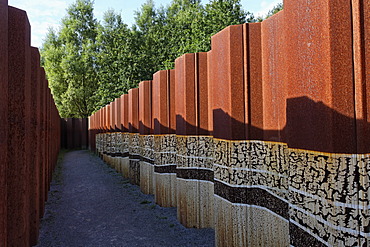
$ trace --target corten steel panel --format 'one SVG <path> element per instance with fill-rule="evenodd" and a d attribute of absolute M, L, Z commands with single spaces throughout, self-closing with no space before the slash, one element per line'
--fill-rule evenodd
<path fill-rule="evenodd" d="M 100 128 L 100 124 L 101 114 L 101 109 L 99 109 L 96 113 L 96 128 L 99 132 Z"/>
<path fill-rule="evenodd" d="M 8 13 L 8 31 L 8 53 L 9 59 L 8 78 L 11 83 L 8 84 L 8 95 L 10 100 L 8 102 L 8 155 L 7 178 L 7 241 L 9 246 L 29 246 L 29 173 L 27 161 L 27 146 L 26 141 L 30 139 L 28 137 L 29 131 L 28 116 L 28 112 L 26 108 L 30 105 L 29 99 L 31 74 L 30 47 L 30 27 L 26 12 L 9 6 Z"/>
<path fill-rule="evenodd" d="M 30 131 L 30 139 L 33 147 L 30 153 L 31 154 L 29 163 L 30 185 L 29 183 L 30 191 L 30 245 L 36 245 L 38 240 L 39 224 L 39 192 L 40 178 L 39 155 L 39 150 L 38 150 L 40 138 L 38 128 L 38 118 L 39 112 L 38 103 L 40 83 L 40 75 L 41 71 L 40 66 L 40 56 L 39 52 L 37 48 L 32 47 L 31 50 L 31 102 L 30 106 L 31 110 L 30 118 L 31 122 Z"/>
<path fill-rule="evenodd" d="M 110 103 L 110 128 L 113 132 L 115 129 L 115 116 L 116 108 L 115 110 L 116 106 L 114 101 Z"/>
<path fill-rule="evenodd" d="M 213 136 L 213 99 L 214 97 L 212 89 L 213 88 L 212 84 L 213 84 L 212 78 L 213 79 L 211 71 L 212 71 L 211 64 L 212 61 L 215 61 L 212 58 L 213 55 L 212 50 L 207 52 L 207 72 L 208 76 L 207 81 L 208 103 L 208 126 L 209 134 Z"/>
<path fill-rule="evenodd" d="M 106 111 L 107 115 L 106 120 L 106 127 L 108 132 L 112 131 L 111 130 L 111 115 L 112 111 L 111 108 L 112 108 L 110 104 L 106 106 Z"/>
<path fill-rule="evenodd" d="M 106 132 L 109 132 L 110 128 L 110 123 L 109 125 L 110 117 L 110 109 L 109 105 L 106 105 L 105 108 L 105 128 Z"/>
<path fill-rule="evenodd" d="M 168 95 L 168 101 L 169 107 L 168 105 L 169 113 L 168 111 L 169 117 L 169 133 L 171 134 L 175 134 L 176 132 L 176 114 L 175 110 L 176 106 L 176 102 L 175 91 L 176 87 L 175 74 L 175 70 L 167 70 L 167 75 Z"/>
<path fill-rule="evenodd" d="M 106 107 L 103 107 L 102 110 L 102 131 L 105 132 L 106 130 L 106 125 L 105 127 L 106 119 Z"/>
<path fill-rule="evenodd" d="M 284 137 L 284 129 L 286 125 L 286 89 L 285 72 L 287 68 L 285 65 L 286 58 L 285 43 L 285 37 L 284 33 L 285 29 L 284 22 L 284 11 L 282 11 L 277 14 L 269 18 L 261 24 L 262 48 L 262 61 L 263 65 L 262 74 L 262 80 L 263 92 L 261 101 L 263 102 L 263 112 L 257 113 L 254 114 L 262 114 L 263 118 L 264 140 L 283 142 L 287 140 Z"/>
<path fill-rule="evenodd" d="M 45 191 L 48 192 L 50 188 L 51 170 L 50 171 L 51 164 L 50 145 L 51 141 L 50 128 L 50 103 L 51 97 L 50 89 L 48 86 L 48 81 L 46 81 L 46 86 L 47 84 L 46 91 L 46 96 L 47 102 L 46 107 L 47 105 L 46 114 L 46 122 L 47 126 L 46 131 L 47 129 L 46 140 L 46 144 L 47 154 L 46 163 L 47 161 L 46 170 L 46 187 Z"/>
<path fill-rule="evenodd" d="M 72 119 L 73 123 L 73 136 L 74 148 L 80 149 L 81 148 L 81 144 L 82 134 L 81 136 L 82 130 L 82 123 L 81 119 L 77 118 L 74 118 Z"/>
<path fill-rule="evenodd" d="M 106 132 L 107 128 L 106 121 L 107 123 L 107 106 L 104 106 L 103 111 L 103 117 L 102 121 L 103 120 L 102 124 L 103 128 L 103 131 Z"/>
<path fill-rule="evenodd" d="M 53 99 L 51 94 L 50 96 L 51 100 L 50 117 L 50 152 L 51 156 L 50 161 L 51 159 L 50 168 L 51 166 L 50 173 L 50 183 L 52 178 L 52 173 L 54 170 L 54 156 L 55 144 L 55 140 L 58 139 L 54 132 L 54 120 L 53 116 L 54 112 L 54 104 Z"/>
<path fill-rule="evenodd" d="M 61 144 L 62 148 L 67 148 L 67 129 L 66 124 L 67 126 L 66 120 L 63 118 L 60 119 L 60 124 L 62 132 L 61 137 Z"/>
<path fill-rule="evenodd" d="M 107 114 L 108 116 L 107 111 L 107 107 L 106 105 L 103 109 L 103 131 L 106 132 L 107 132 Z"/>
<path fill-rule="evenodd" d="M 195 54 L 186 54 L 178 58 L 175 62 L 176 84 L 175 93 L 176 91 L 176 134 L 181 135 L 196 135 L 197 120 L 198 114 L 196 106 L 197 104 L 196 94 L 197 88 L 197 83 L 195 80 Z"/>
<path fill-rule="evenodd" d="M 152 119 L 152 81 L 144 81 L 139 83 L 139 133 L 142 135 L 147 135 L 152 133 L 152 125 L 151 127 Z"/>
<path fill-rule="evenodd" d="M 370 29 L 368 28 L 370 25 L 370 0 L 352 0 L 353 28 L 354 50 L 354 61 L 355 83 L 356 122 L 357 134 L 357 153 L 370 153 L 370 149 L 367 141 L 370 140 L 370 101 L 368 98 L 370 94 Z"/>
<path fill-rule="evenodd" d="M 48 195 L 48 181 L 47 183 L 48 177 L 48 173 L 47 175 L 48 167 L 48 121 L 47 123 L 48 113 L 47 111 L 48 107 L 48 83 L 46 79 L 43 81 L 44 87 L 44 89 L 42 93 L 44 94 L 43 101 L 44 103 L 43 108 L 44 116 L 43 114 L 44 120 L 43 118 L 44 125 L 43 123 L 44 129 L 43 127 L 44 134 L 43 139 L 44 137 L 44 148 L 43 153 L 44 151 L 43 176 L 43 183 L 44 189 L 43 187 L 45 201 L 47 201 Z"/>
<path fill-rule="evenodd" d="M 56 135 L 58 138 L 55 142 L 56 146 L 55 155 L 55 161 L 57 161 L 58 156 L 60 149 L 60 140 L 61 136 L 60 131 L 60 123 L 59 125 L 60 117 L 56 106 L 55 104 L 54 111 L 55 117 L 54 121 L 55 127 L 55 131 Z M 56 166 L 56 162 L 54 165 Z"/>
<path fill-rule="evenodd" d="M 57 145 L 56 161 L 57 163 L 59 152 L 61 148 L 60 142 L 58 142 Z M 61 136 L 61 126 L 59 125 L 57 125 L 57 133 L 60 138 Z M 60 120 L 60 117 L 57 107 L 55 108 L 56 110 L 56 114 L 57 120 Z"/>
<path fill-rule="evenodd" d="M 100 109 L 97 113 L 98 117 L 97 118 L 97 127 L 99 131 L 99 134 L 102 128 L 102 109 Z"/>
<path fill-rule="evenodd" d="M 106 105 L 105 108 L 105 128 L 106 132 L 109 132 L 110 130 L 110 109 L 109 105 Z"/>
<path fill-rule="evenodd" d="M 2 153 L 0 156 L 0 198 L 3 198 L 0 201 L 0 246 L 6 246 L 7 238 L 6 227 L 7 229 L 7 199 L 6 180 L 7 172 L 6 168 L 7 160 L 7 153 L 8 145 L 7 147 L 8 137 L 8 104 L 5 102 L 8 102 L 8 6 L 7 0 L 0 0 L 0 33 L 1 37 L 0 42 L 0 86 L 1 90 L 0 97 L 0 117 L 1 121 L 0 132 L 0 149 Z"/>
<path fill-rule="evenodd" d="M 129 119 L 128 115 L 129 109 L 128 98 L 128 94 L 125 94 L 121 96 L 121 130 L 124 132 L 128 132 L 129 130 Z"/>
<path fill-rule="evenodd" d="M 208 97 L 208 71 L 207 66 L 208 58 L 207 53 L 203 52 L 201 53 L 197 53 L 195 58 L 196 70 L 195 72 L 197 85 L 196 97 L 197 103 L 196 101 L 197 111 L 197 135 L 210 135 L 209 124 L 209 112 L 208 114 L 209 109 L 208 102 L 209 102 Z"/>
<path fill-rule="evenodd" d="M 169 134 L 169 111 L 168 82 L 167 77 L 169 72 L 165 71 L 157 71 L 153 76 L 152 94 L 153 116 L 153 121 L 152 126 L 154 126 L 154 134 Z"/>
<path fill-rule="evenodd" d="M 121 98 L 117 98 L 115 99 L 116 103 L 115 120 L 115 127 L 117 131 L 120 131 L 121 129 Z"/>
<path fill-rule="evenodd" d="M 49 154 L 48 163 L 49 161 L 48 168 L 48 191 L 50 188 L 51 179 L 52 171 L 52 142 L 53 144 L 52 137 L 52 133 L 51 116 L 52 98 L 50 89 L 49 88 L 48 93 L 49 106 L 48 111 L 48 127 L 49 125 L 48 134 L 48 149 Z"/>
<path fill-rule="evenodd" d="M 52 157 L 53 152 L 53 148 L 54 140 L 57 139 L 57 138 L 52 135 L 53 133 L 53 128 L 52 130 L 53 125 L 52 120 L 52 108 L 54 104 L 51 92 L 50 90 L 50 96 L 49 94 L 50 100 L 49 118 L 50 124 L 49 123 L 50 127 L 49 141 L 50 149 L 50 161 L 49 168 L 50 166 L 49 175 L 49 183 L 51 183 L 53 168 L 54 163 L 53 162 L 53 155 Z"/>
<path fill-rule="evenodd" d="M 104 122 L 105 112 L 104 108 L 101 108 L 100 111 L 100 115 L 101 113 L 100 118 L 100 129 L 103 134 L 104 130 Z"/>
<path fill-rule="evenodd" d="M 104 114 L 103 109 L 102 107 L 99 111 L 99 127 L 101 133 L 103 130 L 103 118 Z"/>
<path fill-rule="evenodd" d="M 96 135 L 98 132 L 97 124 L 98 112 L 95 112 L 88 120 L 89 126 L 89 130 L 88 142 L 89 150 L 95 152 L 96 150 Z"/>
<path fill-rule="evenodd" d="M 99 124 L 98 126 L 99 122 L 99 115 L 100 111 L 97 111 L 94 115 L 93 128 L 97 130 L 99 128 Z"/>
<path fill-rule="evenodd" d="M 36 125 L 37 139 L 37 143 L 35 149 L 37 153 L 37 157 L 35 165 L 36 165 L 38 173 L 34 176 L 37 176 L 37 186 L 36 188 L 38 196 L 36 197 L 37 201 L 36 203 L 38 207 L 37 211 L 38 215 L 37 216 L 39 220 L 43 215 L 43 203 L 40 201 L 43 200 L 43 197 L 41 188 L 42 184 L 42 167 L 43 157 L 42 152 L 43 148 L 42 131 L 42 121 L 41 123 L 42 115 L 42 109 L 43 105 L 42 98 L 42 92 L 43 88 L 42 83 L 42 79 L 43 81 L 45 76 L 44 71 L 39 65 L 38 70 L 38 80 L 36 89 L 37 93 L 35 97 L 37 98 L 37 107 L 34 111 L 36 115 Z M 37 53 L 37 54 L 39 58 L 39 53 Z"/>
<path fill-rule="evenodd" d="M 82 118 L 81 120 L 80 118 L 81 124 L 81 144 L 80 148 L 85 149 L 87 149 L 88 145 L 88 119 L 86 118 Z"/>
<path fill-rule="evenodd" d="M 73 149 L 74 147 L 74 138 L 73 140 L 74 133 L 74 129 L 73 131 L 74 126 L 73 119 L 71 118 L 66 118 L 66 126 L 67 132 L 66 136 L 67 142 L 67 149 Z M 46 114 L 45 112 L 44 114 Z"/>
<path fill-rule="evenodd" d="M 290 50 L 286 55 L 287 73 L 286 77 L 288 93 L 287 110 L 287 126 L 288 140 L 290 147 L 294 147 L 328 152 L 356 153 L 354 95 L 352 34 L 351 1 L 332 1 L 320 0 L 309 2 L 302 0 L 296 1 L 286 1 L 284 6 L 285 16 L 286 47 Z"/>
<path fill-rule="evenodd" d="M 40 184 L 39 188 L 40 198 L 39 202 L 40 206 L 40 218 L 42 218 L 44 214 L 45 195 L 44 186 L 45 188 L 44 181 L 44 176 L 45 156 L 44 152 L 45 148 L 45 144 L 44 119 L 45 114 L 44 109 L 44 99 L 45 83 L 44 85 L 45 77 L 45 72 L 43 68 L 41 68 L 40 81 L 40 96 L 39 94 L 40 107 L 39 112 L 40 110 L 39 126 L 40 138 L 39 143 L 40 141 L 40 164 L 39 162 L 40 170 Z"/>
<path fill-rule="evenodd" d="M 33 143 L 34 141 L 32 138 L 32 118 L 31 120 L 32 112 L 32 92 L 34 89 L 32 86 L 32 72 L 31 68 L 32 64 L 32 58 L 31 49 L 29 41 L 27 41 L 26 44 L 28 51 L 27 51 L 29 58 L 28 62 L 26 59 L 26 68 L 30 70 L 26 73 L 28 78 L 25 85 L 24 92 L 24 107 L 25 117 L 25 141 L 24 139 L 25 147 L 25 164 L 28 170 L 25 176 L 28 181 L 28 189 L 27 194 L 28 204 L 28 208 L 25 209 L 25 213 L 29 219 L 28 220 L 29 225 L 27 228 L 29 240 L 28 241 L 32 240 L 35 241 L 35 236 L 31 236 L 31 230 L 30 225 L 31 227 L 32 222 L 30 222 L 30 215 L 33 209 L 34 209 L 30 203 L 31 201 L 30 197 L 32 197 L 33 188 L 30 188 L 35 185 L 32 182 L 33 171 L 32 166 L 34 166 L 32 157 L 34 152 L 33 147 L 34 147 Z M 27 19 L 28 26 L 29 24 Z"/>
<path fill-rule="evenodd" d="M 94 119 L 90 121 L 92 122 L 89 122 L 89 127 L 91 124 L 91 128 L 97 130 L 98 128 L 98 127 L 99 111 L 96 111 L 93 116 L 95 116 L 92 118 Z"/>
<path fill-rule="evenodd" d="M 230 26 L 226 28 L 212 37 L 212 52 L 210 64 L 210 68 L 211 92 L 214 96 L 212 100 L 213 120 L 213 135 L 217 138 L 236 140 L 245 139 L 245 107 L 244 103 L 245 99 L 244 95 L 243 56 L 243 25 L 237 25 L 235 26 Z"/>
<path fill-rule="evenodd" d="M 101 110 L 101 120 L 100 124 L 101 128 L 101 131 L 104 132 L 104 128 L 105 114 L 105 110 L 103 107 Z"/>
<path fill-rule="evenodd" d="M 130 89 L 129 92 L 128 96 L 129 98 L 129 130 L 130 133 L 138 133 L 139 127 L 139 102 L 139 89 L 137 88 L 133 88 L 135 89 Z"/>
<path fill-rule="evenodd" d="M 92 150 L 92 144 L 93 146 L 92 141 L 94 136 L 95 139 L 94 126 L 94 120 L 96 113 L 93 114 L 87 118 L 87 124 L 88 136 L 87 141 L 88 139 L 88 149 L 91 150 Z"/>
<path fill-rule="evenodd" d="M 101 132 L 104 132 L 104 123 L 105 115 L 105 111 L 104 107 L 100 109 L 101 115 L 100 120 L 100 124 Z"/>
<path fill-rule="evenodd" d="M 245 95 L 246 97 L 245 104 L 246 118 L 245 116 L 246 130 L 246 138 L 253 140 L 263 140 L 263 105 L 262 74 L 262 58 L 261 35 L 261 23 L 252 23 L 250 24 L 244 24 L 243 28 L 244 40 L 244 66 Z"/>

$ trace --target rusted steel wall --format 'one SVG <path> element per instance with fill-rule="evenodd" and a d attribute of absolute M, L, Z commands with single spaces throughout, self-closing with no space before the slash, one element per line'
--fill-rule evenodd
<path fill-rule="evenodd" d="M 60 122 L 61 128 L 61 147 L 65 149 L 86 149 L 92 145 L 94 145 L 94 141 L 89 143 L 89 139 L 91 135 L 91 132 L 89 132 L 88 119 L 86 118 L 61 118 Z"/>
<path fill-rule="evenodd" d="M 284 0 L 284 10 L 262 22 L 227 27 L 212 37 L 212 50 L 206 53 L 186 54 L 175 60 L 175 70 L 156 72 L 152 81 L 140 83 L 137 102 L 134 106 L 130 94 L 121 96 L 120 109 L 113 114 L 120 115 L 119 130 L 110 131 L 106 107 L 90 116 L 90 132 L 95 133 L 96 151 L 126 177 L 139 170 L 135 180 L 144 193 L 153 193 L 159 206 L 177 206 L 179 220 L 187 227 L 214 227 L 217 246 L 368 246 L 370 242 L 369 222 L 370 174 L 370 126 L 369 121 L 370 63 L 370 0 L 329 1 L 325 0 Z M 132 167 L 131 158 L 137 163 Z"/>
<path fill-rule="evenodd" d="M 52 172 L 56 163 L 60 145 L 60 118 L 49 89 L 44 70 L 40 66 L 40 57 L 38 49 L 30 46 L 30 25 L 25 11 L 9 6 L 7 0 L 0 0 L 0 83 L 1 87 L 0 100 L 0 151 L 0 246 L 31 246 L 37 244 L 38 239 L 40 218 L 44 215 L 44 205 L 49 187 Z"/>

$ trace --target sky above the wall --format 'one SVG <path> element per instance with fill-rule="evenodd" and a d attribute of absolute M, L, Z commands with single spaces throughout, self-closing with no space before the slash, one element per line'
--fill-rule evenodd
<path fill-rule="evenodd" d="M 8 0 L 9 5 L 22 9 L 26 11 L 31 25 L 31 45 L 37 47 L 41 47 L 44 38 L 49 27 L 58 28 L 62 19 L 66 13 L 66 8 L 71 4 L 75 2 L 75 0 Z M 145 0 L 95 0 L 94 11 L 95 16 L 98 20 L 102 20 L 103 13 L 109 9 L 113 9 L 117 12 L 120 12 L 123 18 L 124 22 L 130 26 L 134 23 L 134 12 L 140 9 L 140 6 L 147 1 Z M 266 15 L 269 10 L 282 1 L 283 0 L 241 0 L 244 10 L 254 13 L 255 16 L 259 16 Z M 164 5 L 165 6 L 169 4 L 172 0 L 153 0 L 156 6 Z M 209 1 L 207 0 L 202 0 L 203 5 Z"/>

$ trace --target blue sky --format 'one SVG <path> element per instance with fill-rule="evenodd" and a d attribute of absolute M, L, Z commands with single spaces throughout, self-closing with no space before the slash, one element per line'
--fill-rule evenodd
<path fill-rule="evenodd" d="M 76 0 L 8 0 L 9 5 L 22 9 L 26 11 L 31 24 L 31 42 L 32 46 L 40 47 L 47 31 L 48 27 L 58 28 L 60 24 L 60 20 L 64 17 L 66 12 L 65 9 Z M 124 20 L 130 27 L 134 20 L 134 11 L 138 10 L 142 4 L 146 2 L 146 0 L 95 0 L 95 15 L 98 20 L 101 20 L 104 12 L 109 9 L 113 9 L 121 13 Z M 240 0 L 244 9 L 253 13 L 257 16 L 264 15 L 274 6 L 283 0 Z M 165 5 L 169 4 L 172 0 L 154 0 L 155 6 Z M 202 0 L 203 4 L 207 3 L 209 0 Z"/>

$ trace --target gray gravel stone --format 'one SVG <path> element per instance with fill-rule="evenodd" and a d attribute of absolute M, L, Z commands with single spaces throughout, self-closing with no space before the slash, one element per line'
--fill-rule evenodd
<path fill-rule="evenodd" d="M 66 154 L 63 161 L 56 169 L 50 189 L 48 202 L 46 204 L 45 214 L 41 224 L 39 246 L 131 246 L 215 246 L 214 229 L 190 229 L 183 226 L 177 221 L 176 208 L 162 208 L 154 203 L 154 196 L 141 193 L 140 188 L 131 184 L 118 173 L 103 162 L 95 155 L 88 151 L 71 151 Z"/>

